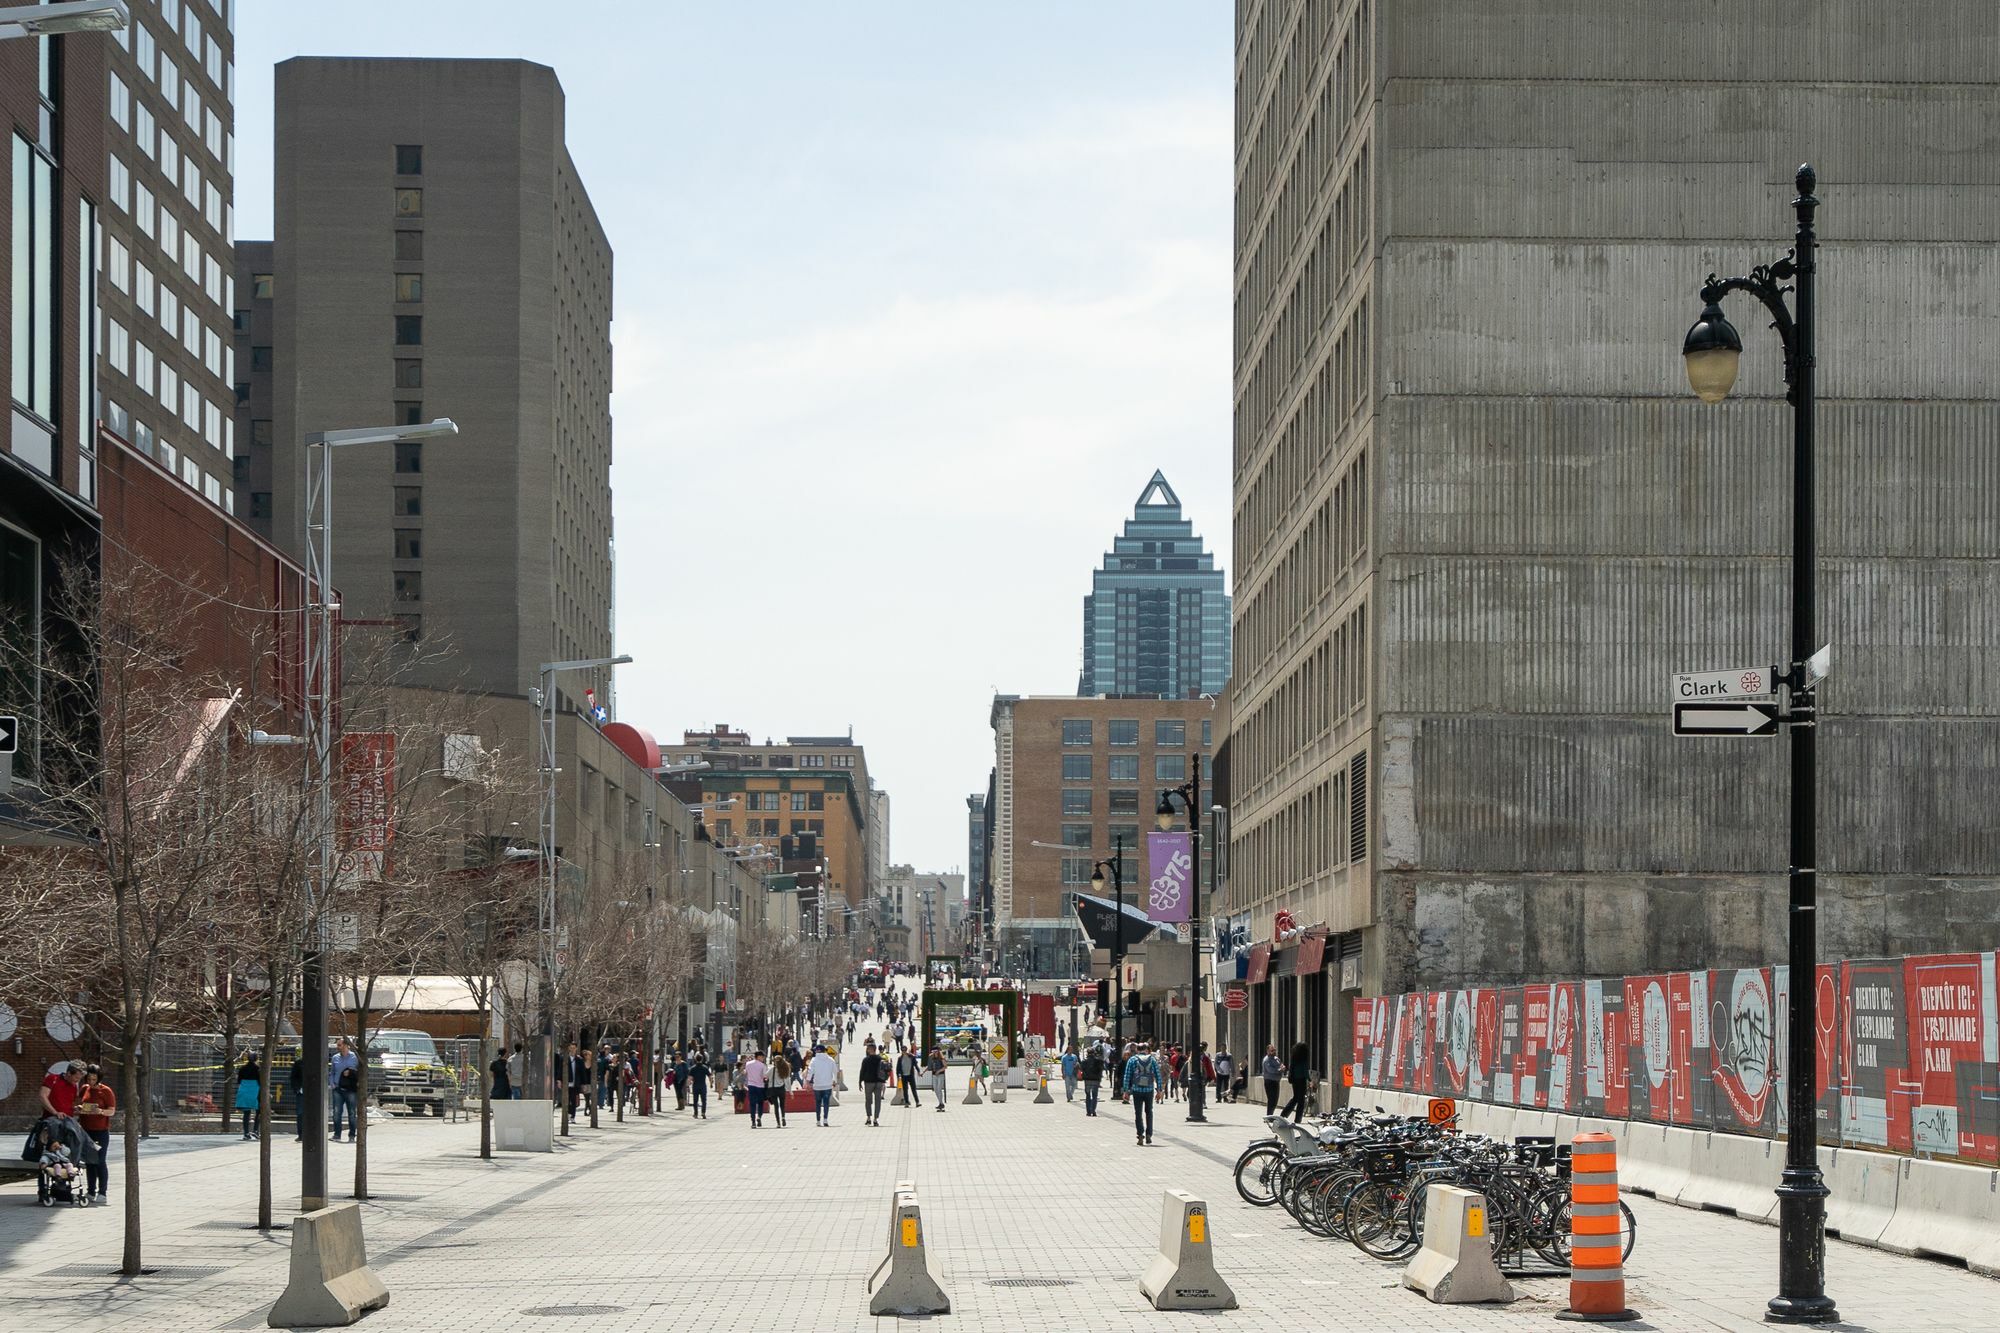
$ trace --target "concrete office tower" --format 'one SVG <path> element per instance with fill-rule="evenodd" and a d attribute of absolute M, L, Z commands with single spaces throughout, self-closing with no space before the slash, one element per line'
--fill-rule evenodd
<path fill-rule="evenodd" d="M 105 53 L 110 124 L 104 128 L 110 207 L 101 210 L 104 254 L 97 296 L 102 309 L 101 412 L 105 426 L 218 509 L 236 513 L 234 470 L 240 451 L 234 423 L 233 253 L 233 39 L 225 7 L 187 0 L 138 0 L 130 5 L 130 25 L 109 35 Z"/>
<path fill-rule="evenodd" d="M 1990 627 L 2000 622 L 2000 537 L 1991 485 L 2000 418 L 1990 339 L 2000 284 L 2000 200 L 1990 142 L 1999 102 L 1985 3 L 1829 0 L 1803 15 L 1765 4 L 1655 13 L 1576 0 L 1248 3 L 1237 9 L 1236 673 L 1231 735 L 1231 904 L 1266 942 L 1275 908 L 1328 931 L 1327 966 L 1353 948 L 1355 986 L 1377 990 L 1783 961 L 1785 744 L 1671 736 L 1670 673 L 1772 663 L 1788 654 L 1791 437 L 1778 342 L 1761 307 L 1739 295 L 1726 306 L 1746 344 L 1737 394 L 1719 407 L 1692 398 L 1678 356 L 1703 277 L 1776 260 L 1791 245 L 1795 166 L 1819 168 L 1819 632 L 1836 654 L 1820 703 L 1820 950 L 1829 958 L 1995 947 L 2000 931 L 1989 795 L 2000 746 Z M 1331 999 L 1339 1051 L 1352 991 Z"/>
<path fill-rule="evenodd" d="M 1160 471 L 1155 472 L 1136 503 L 1134 514 L 1092 578 L 1092 592 L 1084 599 L 1083 660 L 1078 695 L 1151 695 L 1164 698 L 1187 698 L 1220 692 L 1230 675 L 1230 602 L 1223 575 L 1182 513 L 1180 501 Z"/>
<path fill-rule="evenodd" d="M 395 620 L 404 635 L 454 650 L 419 682 L 520 695 L 535 683 L 540 662 L 612 653 L 610 248 L 564 143 L 564 96 L 553 70 L 523 61 L 297 58 L 277 66 L 273 533 L 289 545 L 300 541 L 307 432 L 451 416 L 462 428 L 459 438 L 341 450 L 335 460 L 336 577 L 350 617 Z M 605 676 L 570 675 L 558 687 L 576 703 L 590 684 L 606 699 Z"/>

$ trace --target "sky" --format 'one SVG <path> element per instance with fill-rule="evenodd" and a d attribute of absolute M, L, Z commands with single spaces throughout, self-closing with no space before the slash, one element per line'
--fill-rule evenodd
<path fill-rule="evenodd" d="M 993 755 L 992 694 L 1075 693 L 1081 648 L 1081 604 L 1093 570 L 1156 467 L 1164 471 L 1219 563 L 1229 564 L 1232 7 L 1217 0 L 968 3 L 528 4 L 494 0 L 237 0 L 236 235 L 271 235 L 272 65 L 297 54 L 525 58 L 553 66 L 567 94 L 567 145 L 614 248 L 613 396 L 616 649 L 636 658 L 617 675 L 617 716 L 669 742 L 685 728 L 727 722 L 758 737 L 853 732 L 892 803 L 892 858 L 930 871 L 965 867 L 967 794 L 984 791 Z"/>

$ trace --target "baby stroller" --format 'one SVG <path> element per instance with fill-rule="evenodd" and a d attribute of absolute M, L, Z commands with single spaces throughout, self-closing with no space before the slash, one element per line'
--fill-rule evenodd
<path fill-rule="evenodd" d="M 86 1155 L 95 1152 L 95 1145 L 89 1140 L 76 1120 L 68 1117 L 45 1117 L 37 1126 L 32 1142 L 39 1167 L 37 1174 L 37 1198 L 44 1207 L 62 1203 L 81 1206 L 87 1203 L 85 1167 Z"/>

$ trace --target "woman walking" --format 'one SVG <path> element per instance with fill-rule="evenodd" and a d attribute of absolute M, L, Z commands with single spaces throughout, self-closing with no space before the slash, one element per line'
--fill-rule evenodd
<path fill-rule="evenodd" d="M 85 1158 L 87 1199 L 108 1202 L 108 1170 L 107 1159 L 110 1122 L 117 1105 L 116 1095 L 110 1085 L 103 1080 L 99 1066 L 93 1064 L 87 1067 L 83 1084 L 78 1093 L 76 1117 L 96 1150 Z"/>
<path fill-rule="evenodd" d="M 766 1104 L 776 1127 L 784 1127 L 786 1123 L 786 1099 L 789 1092 L 789 1083 L 793 1068 L 782 1050 L 773 1055 L 769 1063 L 768 1089 Z"/>
<path fill-rule="evenodd" d="M 1293 1095 L 1287 1102 L 1281 1115 L 1289 1115 L 1296 1124 L 1301 1121 L 1305 1109 L 1308 1088 L 1311 1080 L 1310 1053 L 1306 1043 L 1300 1042 L 1293 1047 L 1288 1076 Z"/>
<path fill-rule="evenodd" d="M 248 1054 L 237 1072 L 237 1082 L 234 1105 L 242 1120 L 242 1139 L 247 1141 L 253 1138 L 261 1087 L 261 1071 L 254 1054 Z"/>
<path fill-rule="evenodd" d="M 940 1048 L 933 1047 L 927 1060 L 927 1069 L 930 1075 L 933 1090 L 937 1099 L 936 1110 L 941 1113 L 945 1110 L 946 1094 L 946 1063 Z"/>

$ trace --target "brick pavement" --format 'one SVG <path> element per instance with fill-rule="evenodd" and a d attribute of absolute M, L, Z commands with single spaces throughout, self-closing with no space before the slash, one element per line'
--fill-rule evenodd
<path fill-rule="evenodd" d="M 1031 1328 L 1299 1330 L 1511 1330 L 1544 1322 L 1565 1300 L 1563 1281 L 1525 1280 L 1512 1307 L 1433 1307 L 1397 1286 L 1398 1269 L 1301 1233 L 1279 1209 L 1252 1209 L 1235 1198 L 1226 1164 L 1257 1128 L 1255 1107 L 1211 1107 L 1212 1126 L 1186 1125 L 1182 1103 L 1160 1107 L 1156 1148 L 1136 1148 L 1122 1107 L 1087 1121 L 1077 1105 L 1038 1106 L 1019 1092 L 1001 1106 L 962 1107 L 960 1084 L 945 1113 L 888 1106 L 881 1129 L 861 1124 L 859 1090 L 846 1095 L 828 1130 L 797 1114 L 783 1131 L 725 1114 L 698 1123 L 679 1113 L 579 1132 L 554 1155 L 476 1159 L 476 1125 L 400 1119 L 375 1129 L 373 1183 L 382 1196 L 364 1205 L 370 1253 L 394 1295 L 390 1307 L 364 1321 L 369 1330 L 744 1329 L 768 1333 L 869 1327 L 864 1280 L 882 1257 L 889 1189 L 900 1178 L 918 1182 L 933 1263 L 956 1307 L 946 1324 L 969 1331 Z M 254 1150 L 234 1140 L 150 1158 L 148 1263 L 213 1272 L 135 1280 L 51 1275 L 59 1266 L 116 1262 L 120 1210 L 42 1210 L 20 1185 L 0 1189 L 0 1331 L 257 1329 L 285 1278 L 287 1240 L 242 1229 L 255 1203 Z M 1634 1199 L 1641 1235 L 1630 1265 L 1630 1303 L 1647 1317 L 1636 1329 L 1755 1329 L 1776 1268 L 1776 1229 Z M 1853 1328 L 1987 1331 L 2000 1304 L 2000 1285 L 1957 1269 L 1832 1241 L 1828 1282 Z M 1244 1308 L 1214 1315 L 1160 1315 L 1145 1305 L 1135 1283 L 1156 1239 L 1158 1191 L 1178 1186 L 1210 1200 L 1218 1264 Z M 279 1181 L 296 1181 L 295 1147 L 279 1144 Z M 336 1149 L 336 1183 L 351 1149 Z"/>

